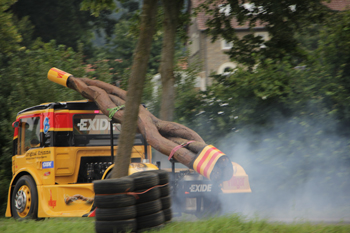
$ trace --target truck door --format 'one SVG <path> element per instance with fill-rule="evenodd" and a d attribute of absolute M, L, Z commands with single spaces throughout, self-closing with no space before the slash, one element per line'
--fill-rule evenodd
<path fill-rule="evenodd" d="M 40 118 L 38 115 L 37 117 L 33 117 L 23 118 L 20 120 L 19 129 L 19 143 L 18 154 L 22 154 L 26 153 L 29 149 L 34 148 L 40 147 L 41 142 L 40 133 Z"/>
<path fill-rule="evenodd" d="M 26 166 L 33 166 L 38 169 L 41 165 L 41 162 L 36 150 L 35 149 L 41 147 L 40 123 L 40 115 L 28 117 L 21 118 L 19 122 L 18 131 L 18 141 L 16 157 L 16 167 L 19 168 Z"/>

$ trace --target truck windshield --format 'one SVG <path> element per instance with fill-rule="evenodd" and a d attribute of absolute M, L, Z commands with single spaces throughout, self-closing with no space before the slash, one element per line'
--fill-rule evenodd
<path fill-rule="evenodd" d="M 74 145 L 77 146 L 110 146 L 110 122 L 107 116 L 100 114 L 75 114 L 73 117 L 73 123 Z M 118 123 L 113 123 L 113 133 L 114 145 L 118 145 L 118 138 L 121 131 L 121 125 Z M 134 145 L 143 145 L 143 139 L 141 134 L 136 134 Z"/>

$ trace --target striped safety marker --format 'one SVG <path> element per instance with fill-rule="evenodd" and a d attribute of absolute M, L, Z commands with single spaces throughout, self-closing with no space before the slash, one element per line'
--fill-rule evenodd
<path fill-rule="evenodd" d="M 193 166 L 194 170 L 196 171 L 205 177 L 209 179 L 210 179 L 210 175 L 216 163 L 221 156 L 225 155 L 225 154 L 213 146 L 212 145 L 208 145 L 203 149 L 195 160 Z"/>

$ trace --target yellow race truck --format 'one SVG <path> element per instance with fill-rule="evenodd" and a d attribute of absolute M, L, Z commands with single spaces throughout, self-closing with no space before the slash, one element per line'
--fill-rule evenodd
<path fill-rule="evenodd" d="M 85 215 L 93 209 L 94 193 L 92 181 L 106 178 L 113 167 L 113 157 L 118 149 L 118 138 L 120 131 L 120 125 L 109 120 L 98 108 L 93 101 L 78 101 L 47 103 L 25 109 L 19 112 L 13 125 L 14 130 L 12 166 L 12 179 L 9 187 L 7 207 L 5 216 L 20 219 L 30 219 L 50 217 L 80 217 Z M 234 175 L 230 180 L 219 184 L 214 184 L 209 180 L 189 169 L 177 170 L 173 160 L 172 167 L 169 171 L 171 180 L 171 186 L 173 201 L 180 201 L 180 205 L 173 205 L 180 212 L 192 212 L 199 215 L 213 206 L 215 198 L 218 193 L 228 193 L 251 192 L 247 175 L 240 165 L 233 163 Z M 140 133 L 135 135 L 129 170 L 129 174 L 146 170 L 157 170 L 160 166 L 152 163 L 152 149 Z M 205 194 L 214 193 L 210 198 L 205 198 Z"/>

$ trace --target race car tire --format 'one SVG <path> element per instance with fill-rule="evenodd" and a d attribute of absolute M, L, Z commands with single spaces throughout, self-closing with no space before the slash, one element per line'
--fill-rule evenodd
<path fill-rule="evenodd" d="M 160 200 L 161 199 L 156 199 L 156 200 L 139 204 L 135 205 L 136 207 L 137 213 L 137 217 L 143 216 L 151 214 L 158 212 L 162 209 L 162 204 Z"/>
<path fill-rule="evenodd" d="M 28 175 L 24 175 L 17 181 L 14 189 L 12 193 L 11 202 L 11 212 L 13 217 L 18 220 L 33 219 L 37 219 L 38 207 L 38 197 L 37 190 L 35 182 L 32 177 Z"/>
<path fill-rule="evenodd" d="M 121 178 L 114 178 L 101 180 L 93 181 L 93 185 L 95 194 L 115 194 L 120 193 L 129 192 L 134 190 L 134 183 L 132 178 L 128 177 L 123 177 Z"/>
<path fill-rule="evenodd" d="M 159 179 L 157 174 L 156 173 L 146 172 L 138 172 L 128 176 L 131 178 L 133 178 L 134 182 L 134 186 L 135 190 L 146 189 L 153 187 L 157 185 L 158 185 Z"/>
<path fill-rule="evenodd" d="M 146 228 L 158 226 L 164 223 L 164 216 L 163 211 L 160 211 L 152 214 L 139 217 L 136 218 L 137 224 L 137 228 L 138 230 Z"/>
<path fill-rule="evenodd" d="M 171 207 L 171 198 L 170 196 L 166 196 L 161 198 L 160 199 L 162 205 L 162 209 L 167 209 Z"/>
<path fill-rule="evenodd" d="M 150 189 L 138 190 L 134 192 L 138 193 L 142 193 L 143 194 L 138 194 L 134 197 L 136 197 L 136 204 L 152 201 L 160 198 L 160 189 L 157 187 L 155 187 Z"/>
<path fill-rule="evenodd" d="M 169 222 L 172 218 L 172 212 L 171 208 L 169 208 L 161 210 L 163 211 L 164 217 L 165 222 Z"/>
<path fill-rule="evenodd" d="M 136 203 L 136 199 L 135 196 L 126 194 L 119 194 L 101 195 L 97 195 L 99 194 L 95 195 L 94 204 L 97 208 L 118 208 L 133 205 Z"/>
<path fill-rule="evenodd" d="M 137 228 L 137 226 L 136 219 L 126 219 L 128 220 L 109 221 L 95 221 L 95 229 L 96 233 L 102 233 L 121 232 L 130 232 L 128 231 L 135 232 Z"/>
<path fill-rule="evenodd" d="M 122 220 L 131 219 L 136 217 L 136 208 L 133 204 L 132 206 L 129 206 L 117 208 L 110 208 L 106 209 L 102 208 L 97 208 L 96 211 L 96 220 L 99 221 L 107 221 Z"/>
<path fill-rule="evenodd" d="M 161 197 L 167 196 L 170 195 L 170 186 L 167 184 L 159 187 L 161 195 Z"/>

